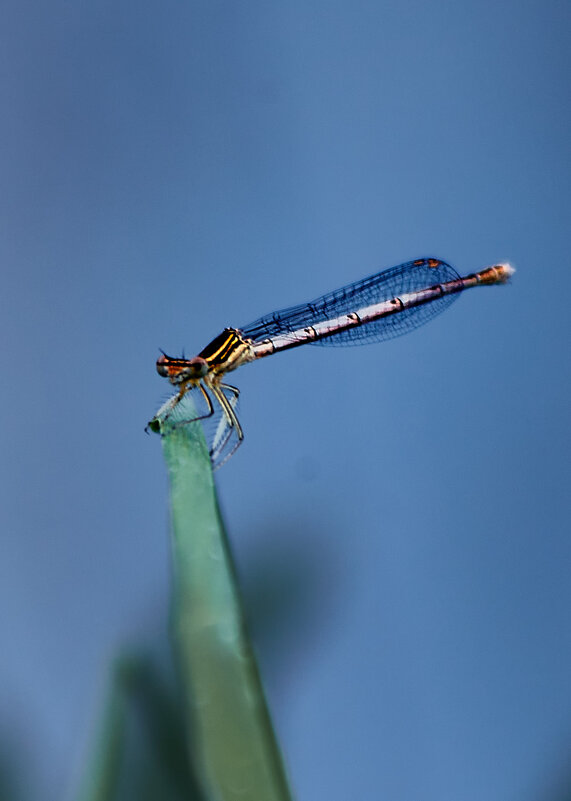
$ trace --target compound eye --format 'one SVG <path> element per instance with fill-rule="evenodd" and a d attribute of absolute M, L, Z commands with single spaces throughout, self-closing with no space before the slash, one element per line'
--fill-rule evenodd
<path fill-rule="evenodd" d="M 156 365 L 156 369 L 158 373 L 161 377 L 168 377 L 169 373 L 168 366 L 168 358 L 164 354 L 160 354 L 162 355 L 157 359 Z"/>

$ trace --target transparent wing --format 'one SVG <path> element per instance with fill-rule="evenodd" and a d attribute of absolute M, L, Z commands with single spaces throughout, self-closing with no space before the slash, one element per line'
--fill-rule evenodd
<path fill-rule="evenodd" d="M 209 446 L 211 459 L 214 469 L 221 467 L 233 454 L 242 442 L 243 436 L 240 428 L 233 423 L 218 402 L 215 408 L 215 414 L 207 421 L 203 421 L 203 425 Z M 239 392 L 236 388 L 225 385 L 219 385 L 219 389 L 224 395 L 234 412 L 238 410 L 239 400 Z"/>
<path fill-rule="evenodd" d="M 211 391 L 205 387 L 193 387 L 179 400 L 178 395 L 174 395 L 164 403 L 154 417 L 176 428 L 194 423 L 201 423 L 214 469 L 224 464 L 232 455 L 242 440 L 242 432 L 222 407 Z M 234 411 L 238 408 L 239 393 L 237 389 L 222 383 L 218 388 Z"/>
<path fill-rule="evenodd" d="M 430 257 L 408 262 L 383 271 L 324 295 L 308 303 L 290 307 L 265 316 L 240 329 L 246 337 L 258 342 L 273 336 L 290 333 L 308 326 L 384 301 L 391 300 L 404 294 L 428 288 L 460 277 L 454 268 L 445 262 Z M 410 308 L 368 324 L 333 334 L 310 344 L 323 345 L 353 345 L 386 340 L 406 333 L 422 325 L 449 306 L 458 295 L 448 295 L 436 299 L 429 303 Z"/>
<path fill-rule="evenodd" d="M 174 426 L 183 425 L 210 417 L 214 411 L 210 398 L 203 393 L 199 386 L 189 389 L 180 400 L 178 394 L 171 395 L 156 413 L 154 419 Z"/>
<path fill-rule="evenodd" d="M 197 423 L 202 425 L 214 470 L 227 461 L 241 443 L 242 439 L 241 431 L 208 388 L 198 386 L 188 390 L 180 400 L 177 394 L 172 396 L 158 411 L 154 418 L 175 427 Z M 236 411 L 238 405 L 239 393 L 236 388 L 219 384 L 218 391 L 222 393 L 232 409 Z"/>

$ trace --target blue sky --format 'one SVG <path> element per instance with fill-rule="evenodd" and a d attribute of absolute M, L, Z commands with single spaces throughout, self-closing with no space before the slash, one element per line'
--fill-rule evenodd
<path fill-rule="evenodd" d="M 381 345 L 346 349 L 302 348 L 245 368 L 232 377 L 240 389 L 245 445 L 217 475 L 221 504 L 246 589 L 281 564 L 290 566 L 284 601 L 291 605 L 287 631 L 259 639 L 262 670 L 297 798 L 469 801 L 544 798 L 570 783 L 571 695 L 569 452 L 569 251 L 570 187 L 569 6 L 558 2 L 346 2 L 38 3 L 31 0 L 5 9 L 1 36 L 0 255 L 3 271 L 1 327 L 6 357 L 1 473 L 2 513 L 0 698 L 6 735 L 27 759 L 26 784 L 33 798 L 60 799 L 86 753 L 107 664 L 121 646 L 152 643 L 163 631 L 169 581 L 166 482 L 158 440 L 142 430 L 166 393 L 153 365 L 159 351 L 197 353 L 226 325 L 240 326 L 273 309 L 304 301 L 392 264 L 427 255 L 448 260 L 463 274 L 505 259 L 518 268 L 511 286 L 468 292 L 449 311 L 412 335 Z"/>

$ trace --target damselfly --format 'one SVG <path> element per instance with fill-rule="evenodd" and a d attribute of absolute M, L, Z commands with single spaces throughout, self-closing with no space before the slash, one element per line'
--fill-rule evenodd
<path fill-rule="evenodd" d="M 354 345 L 385 340 L 408 332 L 423 324 L 442 311 L 466 288 L 506 283 L 515 270 L 509 264 L 497 264 L 462 278 L 448 263 L 432 258 L 424 258 L 399 265 L 324 295 L 311 302 L 274 312 L 240 328 L 227 328 L 192 359 L 168 357 L 163 351 L 156 364 L 157 372 L 177 387 L 177 392 L 160 409 L 147 426 L 157 432 L 167 423 L 175 427 L 199 420 L 212 422 L 209 444 L 213 466 L 218 467 L 232 455 L 243 439 L 243 432 L 236 413 L 239 390 L 223 382 L 225 374 L 244 364 L 274 353 L 308 343 L 322 345 Z"/>

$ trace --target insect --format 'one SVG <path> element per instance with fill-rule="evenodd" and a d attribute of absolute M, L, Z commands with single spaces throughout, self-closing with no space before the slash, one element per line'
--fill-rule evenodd
<path fill-rule="evenodd" d="M 196 356 L 190 359 L 169 357 L 163 351 L 156 363 L 157 372 L 177 388 L 177 392 L 158 411 L 147 427 L 159 433 L 166 422 L 176 427 L 199 420 L 212 422 L 209 445 L 213 467 L 219 467 L 232 455 L 245 437 L 236 413 L 239 390 L 224 381 L 226 374 L 247 363 L 278 352 L 306 344 L 331 345 L 355 345 L 381 341 L 402 335 L 420 326 L 445 309 L 462 291 L 474 287 L 506 283 L 515 271 L 509 264 L 497 264 L 462 278 L 447 262 L 432 258 L 422 258 L 385 270 L 326 294 L 310 302 L 271 313 L 241 328 L 226 328 Z"/>

